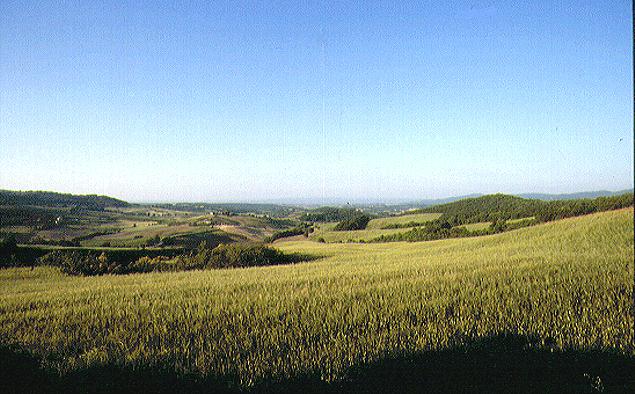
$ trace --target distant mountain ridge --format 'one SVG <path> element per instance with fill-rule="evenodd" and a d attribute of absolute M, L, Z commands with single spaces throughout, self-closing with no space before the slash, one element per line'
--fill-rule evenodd
<path fill-rule="evenodd" d="M 70 207 L 76 207 L 97 210 L 102 210 L 107 207 L 126 207 L 131 205 L 128 202 L 108 196 L 98 195 L 78 195 L 45 191 L 18 191 L 0 190 L 0 205 L 9 205 L 14 206 L 19 205 L 42 206 L 61 207 L 59 206 Z"/>
<path fill-rule="evenodd" d="M 0 189 L 0 205 L 73 206 L 91 209 L 103 209 L 107 207 L 124 207 L 134 205 L 123 200 L 103 195 L 90 194 L 86 195 L 79 195 L 46 191 L 13 191 Z M 184 202 L 180 203 L 148 203 L 144 204 L 173 209 L 191 209 L 205 211 L 205 210 L 224 209 L 240 212 L 253 210 L 288 211 L 293 207 L 310 207 L 314 208 L 325 206 L 312 199 L 296 199 L 295 204 L 290 200 L 279 199 L 277 203 L 271 202 L 201 203 Z M 472 193 L 472 194 L 435 199 L 408 200 L 388 202 L 356 202 L 346 203 L 346 198 L 330 202 L 335 206 L 361 207 L 379 210 L 403 211 L 441 205 L 467 199 L 482 197 L 483 193 Z M 633 188 L 616 191 L 602 190 L 563 194 L 532 193 L 510 194 L 527 199 L 548 201 L 561 200 L 567 200 L 615 196 L 633 192 Z"/>
<path fill-rule="evenodd" d="M 480 193 L 473 193 L 466 195 L 449 197 L 437 199 L 427 199 L 414 201 L 412 204 L 424 207 L 435 205 L 445 204 L 460 200 L 471 198 L 476 198 L 484 195 Z"/>
<path fill-rule="evenodd" d="M 557 200 L 590 199 L 600 197 L 608 197 L 621 195 L 634 192 L 634 188 L 615 191 L 599 190 L 601 191 L 589 191 L 573 193 L 556 194 L 542 193 L 527 193 L 515 194 L 511 193 L 506 195 L 519 197 L 527 199 L 536 200 L 552 201 Z M 416 200 L 409 203 L 414 208 L 421 208 L 450 203 L 457 201 L 485 196 L 485 194 L 479 193 L 473 193 L 467 195 L 450 197 L 437 199 L 432 199 Z M 403 206 L 408 204 L 399 204 Z"/>
<path fill-rule="evenodd" d="M 629 193 L 633 193 L 634 188 L 617 191 L 609 191 L 605 190 L 574 193 L 562 194 L 531 193 L 517 194 L 517 196 L 525 198 L 534 199 L 544 200 L 548 201 L 557 200 L 565 200 L 585 198 L 589 198 L 606 197 L 620 195 Z"/>

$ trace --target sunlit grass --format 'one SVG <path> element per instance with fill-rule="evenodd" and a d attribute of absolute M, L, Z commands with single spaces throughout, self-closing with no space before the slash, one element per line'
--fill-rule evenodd
<path fill-rule="evenodd" d="M 461 341 L 503 333 L 537 336 L 554 349 L 594 349 L 635 354 L 632 301 L 633 281 L 633 209 L 627 209 L 559 221 L 490 236 L 415 243 L 323 244 L 311 241 L 288 242 L 277 245 L 285 251 L 324 256 L 321 260 L 293 265 L 245 269 L 91 277 L 68 277 L 51 268 L 0 270 L 0 339 L 5 344 L 19 345 L 62 372 L 84 367 L 111 364 L 129 367 L 163 365 L 182 373 L 225 376 L 247 386 L 265 379 L 280 379 L 313 372 L 328 380 L 342 378 L 350 366 L 382 359 L 388 354 L 445 348 Z"/>

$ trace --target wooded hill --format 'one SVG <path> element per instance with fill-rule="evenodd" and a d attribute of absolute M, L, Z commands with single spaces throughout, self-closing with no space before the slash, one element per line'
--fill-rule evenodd
<path fill-rule="evenodd" d="M 0 190 L 0 205 L 20 206 L 39 206 L 62 207 L 75 207 L 93 210 L 102 210 L 106 207 L 125 207 L 131 205 L 125 201 L 110 197 L 101 195 L 79 195 L 42 191 L 18 191 Z"/>
<path fill-rule="evenodd" d="M 501 194 L 488 195 L 476 198 L 469 198 L 445 204 L 433 206 L 418 210 L 416 212 L 443 213 L 442 220 L 447 221 L 454 225 L 503 220 L 518 219 L 532 217 L 541 222 L 627 207 L 633 205 L 633 193 L 627 193 L 619 196 L 601 197 L 593 199 L 582 199 L 547 201 L 530 199 Z"/>

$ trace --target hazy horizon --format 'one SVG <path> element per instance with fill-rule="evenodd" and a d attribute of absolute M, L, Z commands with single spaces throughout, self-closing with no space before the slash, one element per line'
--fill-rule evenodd
<path fill-rule="evenodd" d="M 181 203 L 228 204 L 272 204 L 296 206 L 317 206 L 334 205 L 339 206 L 348 204 L 357 205 L 383 205 L 432 204 L 443 203 L 447 200 L 454 201 L 458 199 L 478 197 L 486 195 L 497 194 L 513 195 L 528 198 L 536 198 L 541 195 L 552 197 L 566 197 L 578 194 L 597 194 L 606 193 L 612 195 L 634 191 L 632 187 L 623 189 L 607 190 L 582 190 L 570 193 L 546 193 L 531 191 L 519 193 L 506 192 L 502 191 L 487 193 L 481 193 L 477 192 L 464 194 L 438 196 L 432 197 L 411 197 L 386 199 L 333 197 L 329 198 L 315 197 L 287 197 L 268 199 L 243 199 L 239 198 L 218 200 L 205 199 L 201 200 L 128 200 L 119 196 L 95 193 L 70 193 L 78 195 L 101 195 L 118 199 L 135 204 L 170 204 Z M 68 194 L 69 192 L 56 190 L 28 190 L 9 190 L 23 192 L 48 192 Z M 0 189 L 0 191 L 9 189 Z"/>
<path fill-rule="evenodd" d="M 522 5 L 482 0 L 446 3 L 359 3 L 281 4 L 241 2 L 187 3 L 89 2 L 58 4 L 39 2 L 0 2 L 0 189 L 38 190 L 107 195 L 133 202 L 262 201 L 305 199 L 320 201 L 408 201 L 483 193 L 573 193 L 585 191 L 629 189 L 633 187 L 632 11 L 630 2 L 597 3 L 582 0 L 557 6 L 545 0 Z"/>

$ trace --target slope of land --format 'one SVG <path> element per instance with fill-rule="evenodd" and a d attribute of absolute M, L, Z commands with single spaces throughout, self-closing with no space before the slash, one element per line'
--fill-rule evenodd
<path fill-rule="evenodd" d="M 511 360 L 505 350 L 518 337 L 523 344 L 521 357 L 536 355 L 543 361 L 538 372 L 554 368 L 549 360 L 577 352 L 568 361 L 570 381 L 555 381 L 553 390 L 578 392 L 592 387 L 583 374 L 595 373 L 576 364 L 579 359 L 603 360 L 607 357 L 622 357 L 616 366 L 632 365 L 635 343 L 632 335 L 633 249 L 633 208 L 556 221 L 492 236 L 413 243 L 369 244 L 324 244 L 308 241 L 276 244 L 284 251 L 323 256 L 320 260 L 296 265 L 234 270 L 142 274 L 113 277 L 68 277 L 51 268 L 0 270 L 0 337 L 5 348 L 18 349 L 64 374 L 76 372 L 76 376 L 90 376 L 91 369 L 113 367 L 138 370 L 154 367 L 181 375 L 207 377 L 228 386 L 255 387 L 303 377 L 313 382 L 338 382 L 347 377 L 353 379 L 367 367 L 394 360 L 410 365 L 419 359 L 470 346 L 488 346 L 487 338 L 503 338 L 501 362 L 492 371 L 480 369 L 478 358 L 464 372 L 464 385 L 474 384 L 473 380 L 507 379 L 503 368 L 521 361 Z M 601 373 L 605 387 L 632 388 L 632 379 Z M 412 371 L 424 384 L 445 371 Z M 527 389 L 541 383 L 540 376 L 526 376 Z M 409 379 L 409 375 L 388 379 L 389 384 Z M 472 376 L 470 367 L 486 376 Z"/>
<path fill-rule="evenodd" d="M 64 206 L 77 207 L 98 210 L 102 210 L 107 207 L 125 207 L 131 205 L 124 201 L 107 196 L 97 195 L 77 195 L 61 193 L 41 191 L 18 191 L 0 190 L 0 206 L 5 205 L 19 205 L 42 206 Z"/>
<path fill-rule="evenodd" d="M 633 205 L 633 193 L 628 193 L 617 196 L 599 197 L 592 199 L 583 199 L 544 201 L 540 200 L 523 198 L 504 194 L 495 194 L 474 198 L 470 198 L 417 210 L 421 213 L 443 213 L 445 218 L 459 224 L 466 224 L 501 219 L 507 220 L 534 217 L 540 221 L 547 221 L 567 217 L 578 216 L 590 213 L 621 208 Z"/>
<path fill-rule="evenodd" d="M 338 242 L 362 242 L 369 241 L 383 235 L 389 235 L 403 232 L 408 229 L 370 229 L 360 230 L 338 231 L 334 231 L 333 228 L 337 223 L 326 223 L 315 226 L 316 230 L 310 234 L 310 240 L 322 240 L 327 243 Z"/>
<path fill-rule="evenodd" d="M 239 241 L 261 241 L 276 231 L 297 225 L 297 220 L 271 217 L 258 209 L 270 210 L 278 214 L 292 212 L 293 208 L 253 204 L 141 204 L 133 205 L 105 196 L 86 196 L 45 192 L 26 192 L 0 191 L 0 239 L 11 238 L 22 244 L 42 244 L 68 246 L 136 247 L 166 245 L 196 246 L 196 242 L 204 240 L 210 245 Z M 227 210 L 236 209 L 242 213 Z M 247 212 L 250 208 L 256 212 Z"/>
<path fill-rule="evenodd" d="M 418 214 L 410 214 L 372 219 L 368 224 L 366 228 L 369 229 L 379 229 L 388 228 L 395 225 L 402 226 L 419 225 L 439 218 L 443 214 L 437 213 L 422 213 Z"/>

